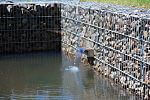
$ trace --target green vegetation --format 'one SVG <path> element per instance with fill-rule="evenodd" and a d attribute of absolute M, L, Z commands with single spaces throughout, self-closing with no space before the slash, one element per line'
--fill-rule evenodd
<path fill-rule="evenodd" d="M 110 3 L 122 5 L 135 7 L 146 8 L 150 8 L 150 0 L 79 0 L 82 1 L 94 1 L 99 2 Z"/>

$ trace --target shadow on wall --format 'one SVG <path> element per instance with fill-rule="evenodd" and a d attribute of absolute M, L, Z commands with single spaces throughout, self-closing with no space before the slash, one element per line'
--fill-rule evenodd
<path fill-rule="evenodd" d="M 55 50 L 61 51 L 61 33 L 60 35 L 61 29 L 61 11 L 60 4 L 34 4 L 28 4 L 22 3 L 24 4 L 0 4 L 0 43 L 0 53 L 19 53 L 35 51 Z"/>

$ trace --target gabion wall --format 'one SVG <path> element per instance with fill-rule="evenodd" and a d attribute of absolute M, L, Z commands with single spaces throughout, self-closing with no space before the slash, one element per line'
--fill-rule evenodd
<path fill-rule="evenodd" d="M 50 50 L 61 50 L 61 33 L 60 35 L 61 27 L 61 15 L 60 4 L 53 3 L 49 4 L 45 3 L 46 4 L 35 4 L 23 3 L 21 4 L 0 4 L 0 52 L 1 54 L 14 53 L 19 53 L 35 51 Z"/>
<path fill-rule="evenodd" d="M 99 4 L 85 3 L 81 3 L 75 6 L 74 5 L 64 4 L 61 5 L 62 15 L 62 43 L 65 51 L 72 53 L 75 53 L 75 49 L 79 46 L 87 48 L 93 48 L 95 52 L 95 57 L 96 59 L 94 69 L 113 80 L 124 88 L 131 92 L 135 93 L 145 99 L 149 100 L 150 98 L 150 40 L 150 14 L 147 10 L 134 8 L 130 8 L 119 6 L 110 5 L 104 4 Z"/>

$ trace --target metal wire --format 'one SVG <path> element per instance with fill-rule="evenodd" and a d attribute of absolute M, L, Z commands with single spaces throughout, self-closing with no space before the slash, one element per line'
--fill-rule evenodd
<path fill-rule="evenodd" d="M 120 35 L 122 35 L 129 38 L 134 39 L 138 41 L 143 41 L 141 42 L 149 43 L 150 45 L 150 41 L 146 41 L 142 39 L 143 40 L 136 38 L 132 37 L 128 35 L 126 35 L 123 33 L 122 33 L 115 31 L 104 28 L 98 26 L 88 23 L 84 22 L 71 18 L 64 16 L 61 17 L 64 18 L 75 21 L 76 22 L 80 23 L 94 27 L 99 29 L 104 30 L 111 32 L 116 33 Z"/>
<path fill-rule="evenodd" d="M 62 4 L 62 32 L 64 35 L 62 36 L 62 40 L 67 42 L 63 42 L 63 44 L 70 46 L 74 48 L 77 48 L 77 41 L 75 40 L 78 40 L 80 35 L 82 35 L 81 38 L 82 38 L 80 42 L 81 44 L 87 42 L 87 44 L 83 44 L 91 47 L 95 50 L 97 54 L 95 58 L 98 61 L 102 63 L 98 69 L 105 71 L 106 67 L 108 72 L 110 70 L 111 76 L 109 77 L 116 77 L 115 80 L 119 80 L 125 88 L 128 88 L 128 86 L 134 90 L 138 88 L 134 87 L 134 89 L 133 89 L 132 85 L 137 84 L 136 82 L 140 82 L 140 85 L 143 90 L 139 89 L 138 95 L 140 95 L 144 98 L 149 97 L 149 92 L 148 92 L 150 87 L 148 83 L 145 82 L 145 80 L 149 80 L 149 78 L 145 79 L 145 76 L 150 77 L 146 74 L 148 74 L 150 64 L 148 56 L 149 49 L 148 48 L 150 45 L 150 40 L 148 36 L 146 36 L 150 33 L 148 32 L 150 29 L 147 28 L 150 23 L 149 19 L 144 16 L 140 16 L 121 13 L 104 10 L 100 9 L 101 10 L 93 9 L 92 10 L 92 6 L 84 7 L 80 5 Z M 113 39 L 113 43 L 115 42 L 116 45 L 120 45 L 119 49 L 114 46 L 115 45 L 110 43 L 112 40 L 109 39 Z M 123 23 L 122 20 L 126 20 L 122 27 L 119 23 Z M 114 27 L 108 27 L 112 25 L 110 24 L 115 24 L 115 29 L 112 28 Z M 124 31 L 120 31 L 120 27 L 123 28 Z M 112 76 L 114 72 L 118 76 Z M 137 69 L 134 68 L 138 68 L 138 71 L 140 70 L 140 72 L 135 72 Z M 120 44 L 117 44 L 119 40 L 121 40 Z M 76 11 L 79 11 L 79 14 L 76 13 Z M 131 46 L 130 48 L 127 46 Z M 126 50 L 127 52 L 123 51 Z M 129 45 L 124 45 L 127 44 Z M 126 77 L 123 76 L 125 75 Z"/>
<path fill-rule="evenodd" d="M 60 25 L 61 17 L 61 7 L 59 3 L 34 3 L 35 2 L 29 3 L 11 3 L 7 2 L 9 3 L 0 3 L 0 53 L 4 55 L 6 54 L 15 52 L 16 53 L 32 51 L 37 51 L 50 50 L 54 49 L 57 50 L 57 49 L 61 50 L 61 33 L 60 35 L 61 29 L 61 23 Z"/>

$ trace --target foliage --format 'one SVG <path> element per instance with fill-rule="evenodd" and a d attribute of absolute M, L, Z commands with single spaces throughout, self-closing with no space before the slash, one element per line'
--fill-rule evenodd
<path fill-rule="evenodd" d="M 79 0 L 82 1 L 94 1 L 99 2 L 110 3 L 122 5 L 135 7 L 146 8 L 150 8 L 150 0 Z"/>

